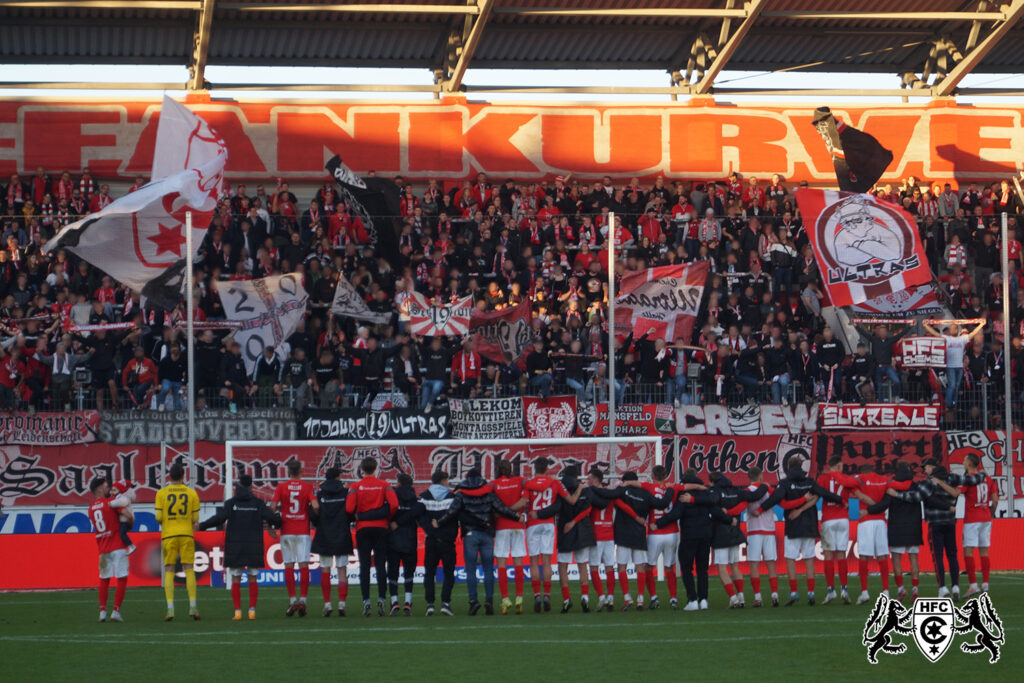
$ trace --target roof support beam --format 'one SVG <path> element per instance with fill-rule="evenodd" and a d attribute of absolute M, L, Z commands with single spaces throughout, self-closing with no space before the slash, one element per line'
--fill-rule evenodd
<path fill-rule="evenodd" d="M 0 0 L 0 8 L 16 9 L 59 8 L 86 9 L 131 9 L 182 10 L 199 10 L 202 4 L 201 0 Z"/>
<path fill-rule="evenodd" d="M 944 78 L 933 87 L 932 94 L 936 97 L 943 97 L 951 95 L 964 77 L 968 75 L 1024 15 L 1024 0 L 1013 0 L 1002 13 L 1003 20 L 992 28 L 990 32 L 953 67 Z"/>
<path fill-rule="evenodd" d="M 561 7 L 499 7 L 494 10 L 496 14 L 503 14 L 523 16 L 575 16 L 606 17 L 625 16 L 629 17 L 732 18 L 744 19 L 746 14 L 745 10 L 735 9 L 664 8 L 632 8 L 596 9 Z M 934 11 L 898 12 L 808 11 L 804 10 L 769 10 L 762 13 L 763 17 L 804 20 L 919 21 L 967 21 L 981 20 L 996 21 L 1002 18 L 1002 12 L 940 12 Z"/>
<path fill-rule="evenodd" d="M 347 13 L 404 14 L 460 14 L 475 15 L 479 11 L 476 5 L 385 4 L 270 4 L 263 2 L 222 2 L 220 6 L 225 9 L 254 12 L 295 13 L 322 12 Z"/>
<path fill-rule="evenodd" d="M 203 6 L 197 21 L 197 26 L 193 37 L 192 58 L 189 66 L 190 76 L 188 87 L 189 91 L 194 91 L 206 89 L 205 69 L 207 64 L 215 0 L 203 0 Z"/>
<path fill-rule="evenodd" d="M 754 23 L 766 4 L 766 0 L 751 0 L 745 3 L 743 11 L 747 14 L 744 19 L 720 49 L 712 64 L 708 67 L 700 81 L 693 88 L 693 94 L 707 94 L 713 85 L 714 81 L 732 56 Z M 723 25 L 721 35 L 724 36 L 728 34 L 729 26 Z"/>
<path fill-rule="evenodd" d="M 464 39 L 458 59 L 453 68 L 449 77 L 444 80 L 443 86 L 444 92 L 454 92 L 461 89 L 464 76 L 482 35 L 485 26 L 493 9 L 495 0 L 478 0 L 477 7 L 478 13 Z"/>

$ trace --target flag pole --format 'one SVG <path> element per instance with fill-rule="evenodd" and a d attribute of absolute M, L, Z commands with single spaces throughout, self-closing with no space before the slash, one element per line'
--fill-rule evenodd
<path fill-rule="evenodd" d="M 1010 317 L 1009 264 L 1008 217 L 1006 211 L 1002 215 L 1001 226 L 1002 316 L 1004 328 L 1004 341 L 1003 353 L 1005 414 L 1004 425 L 1005 438 L 1004 453 L 1004 471 L 1006 478 L 1006 512 L 1007 518 L 1012 518 L 1014 511 L 1014 464 L 1013 439 L 1011 371 L 1008 346 L 1005 341 L 1009 341 Z"/>
<path fill-rule="evenodd" d="M 616 435 L 616 412 L 615 345 L 616 341 L 615 318 L 615 248 L 614 244 L 615 228 L 615 212 L 609 212 L 608 219 L 608 230 L 606 240 L 608 255 L 608 315 L 609 337 L 608 380 L 608 436 L 613 439 Z M 610 458 L 610 462 L 614 465 L 614 459 Z"/>
<path fill-rule="evenodd" d="M 194 363 L 194 295 L 192 212 L 187 210 L 185 218 L 186 238 L 186 313 L 187 317 L 186 324 L 187 364 L 188 368 L 187 385 L 188 435 L 188 452 L 189 482 L 192 486 L 196 485 L 197 478 L 195 448 L 195 384 L 197 380 Z"/>

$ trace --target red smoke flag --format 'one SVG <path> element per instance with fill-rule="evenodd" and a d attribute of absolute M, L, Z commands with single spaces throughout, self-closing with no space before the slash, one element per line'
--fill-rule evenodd
<path fill-rule="evenodd" d="M 625 336 L 631 329 L 636 336 L 641 336 L 654 327 L 652 338 L 663 338 L 671 342 L 681 336 L 689 342 L 702 299 L 709 269 L 707 260 L 691 264 L 658 267 L 628 273 L 621 281 L 619 294 L 616 300 L 615 319 L 616 336 Z"/>
<path fill-rule="evenodd" d="M 905 211 L 872 195 L 822 190 L 798 189 L 795 195 L 806 222 L 807 234 L 814 251 L 830 299 L 835 306 L 848 306 L 902 291 L 911 286 L 930 282 L 932 276 L 915 220 Z"/>

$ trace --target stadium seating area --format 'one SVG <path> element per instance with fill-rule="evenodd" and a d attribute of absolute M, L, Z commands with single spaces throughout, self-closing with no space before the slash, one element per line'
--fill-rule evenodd
<path fill-rule="evenodd" d="M 425 363 L 426 341 L 408 333 L 407 293 L 413 288 L 442 303 L 472 294 L 479 309 L 494 310 L 531 300 L 542 355 L 552 361 L 552 388 L 591 403 L 608 398 L 607 278 L 603 245 L 609 237 L 608 214 L 614 211 L 619 272 L 707 259 L 712 273 L 692 340 L 633 339 L 619 351 L 614 388 L 621 403 L 723 403 L 834 400 L 930 401 L 943 393 L 927 372 L 891 372 L 871 361 L 851 375 L 852 348 L 845 348 L 838 363 L 846 377 L 829 388 L 830 360 L 818 355 L 824 332 L 822 284 L 791 190 L 779 176 L 698 182 L 557 178 L 544 183 L 493 182 L 482 175 L 472 182 L 403 187 L 398 232 L 398 260 L 385 260 L 370 242 L 370 234 L 329 182 L 301 202 L 286 184 L 226 187 L 197 262 L 198 319 L 214 321 L 225 317 L 213 281 L 253 279 L 280 272 L 300 271 L 311 300 L 306 320 L 274 357 L 262 359 L 251 376 L 232 357 L 232 340 L 207 329 L 197 339 L 195 376 L 201 378 L 200 399 L 205 406 L 361 405 L 388 384 L 417 402 L 426 381 L 440 381 L 444 395 L 510 395 L 541 392 L 513 363 L 464 369 L 450 364 L 463 340 L 444 339 L 445 364 Z M 5 410 L 181 408 L 181 391 L 189 376 L 184 357 L 184 305 L 168 314 L 141 308 L 138 297 L 94 267 L 62 251 L 44 255 L 41 245 L 64 225 L 112 202 L 108 184 L 87 172 L 54 174 L 41 169 L 31 177 L 12 176 L 0 190 L 3 248 L 0 252 L 0 402 Z M 878 193 L 916 216 L 942 301 L 955 317 L 987 319 L 984 337 L 967 350 L 957 421 L 960 428 L 1000 428 L 1003 372 L 1010 368 L 1017 397 L 1024 388 L 1024 306 L 1021 207 L 1011 183 L 1004 180 L 958 189 L 908 178 L 901 184 L 879 186 Z M 392 313 L 390 324 L 365 326 L 327 313 L 339 276 L 348 278 L 376 312 Z M 384 349 L 408 345 L 383 377 L 364 373 L 370 337 Z M 1010 250 L 1011 321 L 1001 320 L 1000 248 Z M 127 329 L 78 334 L 76 326 L 130 321 Z M 1009 213 L 1010 243 L 1001 246 L 997 217 Z M 673 348 L 684 345 L 704 347 L 705 352 Z"/>

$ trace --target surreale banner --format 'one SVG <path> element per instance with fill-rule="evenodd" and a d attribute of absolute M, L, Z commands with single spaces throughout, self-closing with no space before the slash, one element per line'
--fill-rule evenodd
<path fill-rule="evenodd" d="M 444 98 L 437 102 L 316 102 L 285 100 L 189 102 L 189 108 L 215 128 L 231 152 L 224 174 L 231 179 L 264 182 L 269 178 L 325 182 L 324 157 L 343 150 L 345 164 L 359 177 L 374 169 L 379 177 L 458 182 L 486 172 L 494 184 L 509 176 L 526 181 L 573 173 L 580 178 L 614 177 L 652 179 L 658 175 L 695 180 L 726 177 L 733 169 L 762 179 L 779 172 L 791 188 L 801 181 L 832 186 L 837 182 L 831 154 L 812 124 L 814 105 L 788 103 L 775 106 L 680 102 L 623 103 L 617 106 L 467 102 L 464 98 Z M 131 179 L 150 172 L 161 100 L 10 99 L 0 102 L 0 177 L 33 174 L 36 169 L 91 169 L 94 177 Z M 831 114 L 874 138 L 894 155 L 881 180 L 889 183 L 911 176 L 938 182 L 986 181 L 1015 175 L 1024 149 L 1019 133 L 1024 106 L 980 106 L 950 102 L 933 102 L 910 105 L 833 106 Z"/>
<path fill-rule="evenodd" d="M 824 190 L 798 189 L 795 194 L 805 221 L 806 230 L 831 301 L 835 306 L 848 306 L 904 290 L 908 287 L 929 282 L 932 276 L 918 228 L 913 217 L 897 206 L 872 195 Z"/>
<path fill-rule="evenodd" d="M 944 337 L 926 336 L 928 337 L 905 337 L 899 342 L 900 352 L 898 359 L 904 369 L 929 368 L 946 368 L 946 343 Z"/>
<path fill-rule="evenodd" d="M 866 405 L 848 404 L 820 404 L 821 428 L 826 431 L 831 430 L 843 431 L 850 430 L 880 430 L 884 429 L 905 430 L 938 430 L 940 423 L 940 406 L 931 404 L 912 404 L 908 403 L 898 404 L 879 403 Z"/>

